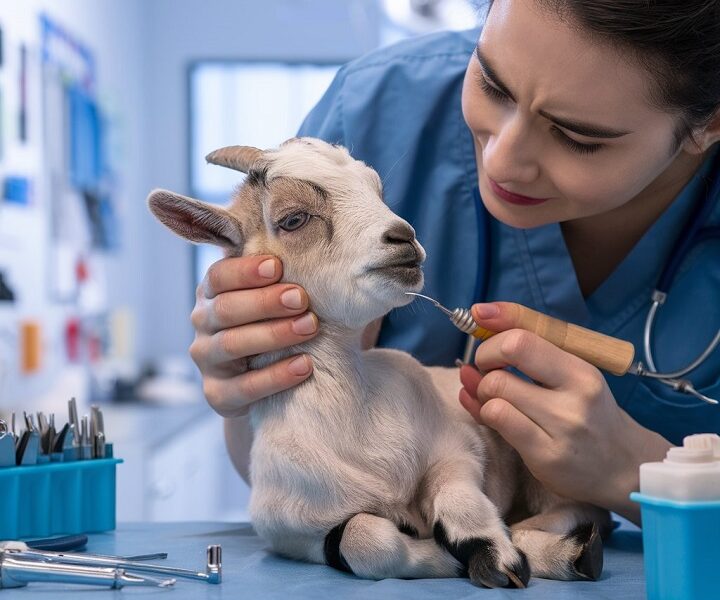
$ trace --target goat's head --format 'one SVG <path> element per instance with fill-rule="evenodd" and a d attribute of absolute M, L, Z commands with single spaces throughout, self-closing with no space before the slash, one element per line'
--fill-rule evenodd
<path fill-rule="evenodd" d="M 404 291 L 419 291 L 424 283 L 420 266 L 426 255 L 409 224 L 397 216 L 382 202 L 382 183 L 376 172 L 361 161 L 353 159 L 346 149 L 312 138 L 292 138 L 275 150 L 265 151 L 250 147 L 234 146 L 215 151 L 206 157 L 209 162 L 247 173 L 247 177 L 226 209 L 163 190 L 153 190 L 148 199 L 150 209 L 157 218 L 176 233 L 194 242 L 209 242 L 223 247 L 227 256 L 273 254 L 283 261 L 283 280 L 299 284 L 307 290 L 313 309 L 320 319 L 355 328 L 361 327 L 395 307 L 406 304 L 412 300 Z"/>

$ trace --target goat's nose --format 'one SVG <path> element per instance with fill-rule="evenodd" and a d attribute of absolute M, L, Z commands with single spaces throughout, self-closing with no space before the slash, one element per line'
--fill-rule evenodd
<path fill-rule="evenodd" d="M 393 244 L 412 243 L 415 239 L 415 234 L 413 229 L 406 223 L 395 223 L 388 229 L 384 233 L 382 237 L 382 242 L 389 244 Z"/>

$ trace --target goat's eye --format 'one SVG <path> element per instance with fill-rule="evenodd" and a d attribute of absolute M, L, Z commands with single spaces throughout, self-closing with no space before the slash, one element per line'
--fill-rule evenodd
<path fill-rule="evenodd" d="M 299 212 L 297 213 L 293 213 L 285 217 L 279 221 L 278 226 L 285 231 L 294 231 L 305 225 L 310 220 L 310 214 L 303 212 Z"/>

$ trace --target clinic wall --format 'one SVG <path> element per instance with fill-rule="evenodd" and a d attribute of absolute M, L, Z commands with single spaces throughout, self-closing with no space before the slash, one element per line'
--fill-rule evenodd
<path fill-rule="evenodd" d="M 373 49 L 378 46 L 381 18 L 375 0 L 274 0 L 262 2 L 255 0 L 154 0 L 144 4 L 147 38 L 143 41 L 145 67 L 144 95 L 147 100 L 147 128 L 144 138 L 148 169 L 147 191 L 155 187 L 161 187 L 188 193 L 188 138 L 187 71 L 189 63 L 202 59 L 256 59 L 344 61 Z M 143 300 L 146 322 L 139 345 L 141 359 L 181 354 L 185 356 L 193 335 L 188 318 L 194 301 L 191 250 L 189 244 L 175 237 L 143 212 L 143 236 L 148 242 L 144 265 L 146 282 Z"/>
<path fill-rule="evenodd" d="M 28 46 L 32 65 L 37 65 L 40 42 L 39 14 L 45 13 L 91 50 L 95 58 L 98 99 L 115 123 L 114 135 L 118 186 L 113 199 L 121 227 L 119 233 L 119 251 L 105 255 L 103 278 L 109 310 L 127 306 L 134 314 L 137 327 L 143 328 L 142 299 L 142 270 L 138 268 L 144 257 L 139 214 L 135 207 L 146 186 L 142 87 L 144 24 L 142 0 L 107 1 L 85 0 L 24 0 L 0 2 L 0 24 L 3 28 L 6 71 L 10 65 L 8 59 L 16 53 L 20 42 Z M 31 252 L 12 255 L 12 271 L 16 276 L 34 279 L 22 302 L 2 313 L 9 319 L 27 312 L 41 320 L 46 343 L 43 369 L 37 374 L 19 381 L 12 388 L 12 403 L 22 403 L 31 410 L 40 408 L 58 396 L 78 395 L 81 401 L 87 390 L 79 389 L 87 384 L 86 369 L 66 369 L 59 358 L 58 339 L 66 315 L 73 307 L 53 304 L 47 294 L 49 237 L 48 199 L 39 196 L 28 211 L 28 236 L 36 236 Z M 36 178 L 41 172 L 42 115 L 39 106 L 38 79 L 31 70 L 28 92 L 31 102 L 28 124 L 30 138 L 25 146 L 6 146 L 5 164 Z M 8 104 L 4 107 L 5 126 L 13 122 L 16 107 Z M 9 79 L 14 81 L 15 73 L 9 73 Z M 8 93 L 4 100 L 12 101 Z"/>

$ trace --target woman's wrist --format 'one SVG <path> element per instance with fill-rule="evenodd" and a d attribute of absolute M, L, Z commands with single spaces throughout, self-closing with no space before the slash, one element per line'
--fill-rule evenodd
<path fill-rule="evenodd" d="M 618 468 L 614 478 L 607 482 L 605 489 L 608 494 L 601 505 L 640 526 L 640 506 L 629 498 L 631 492 L 639 491 L 639 469 L 641 464 L 648 462 L 655 462 L 663 460 L 672 444 L 657 433 L 641 426 L 623 411 L 623 418 L 625 422 L 623 437 L 629 441 L 622 452 L 618 447 Z"/>

